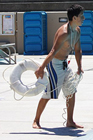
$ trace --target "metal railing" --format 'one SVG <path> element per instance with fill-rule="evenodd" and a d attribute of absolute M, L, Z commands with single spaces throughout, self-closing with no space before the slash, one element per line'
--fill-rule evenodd
<path fill-rule="evenodd" d="M 10 44 L 6 44 L 0 45 L 0 54 L 1 58 L 2 58 L 8 62 L 10 65 L 12 62 L 13 61 L 16 65 L 16 57 L 17 53 L 16 55 L 16 50 L 14 46 L 15 46 L 15 43 L 8 43 Z M 7 49 L 8 52 L 7 52 L 2 49 Z M 12 53 L 12 51 L 13 51 L 13 52 Z M 13 58 L 12 59 L 12 57 L 13 57 Z"/>

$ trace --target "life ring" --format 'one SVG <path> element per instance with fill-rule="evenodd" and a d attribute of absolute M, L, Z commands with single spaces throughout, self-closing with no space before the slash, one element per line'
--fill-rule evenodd
<path fill-rule="evenodd" d="M 14 66 L 12 71 L 10 75 L 10 85 L 11 89 L 12 89 L 17 93 L 23 96 L 25 95 L 26 96 L 34 96 L 40 93 L 45 89 L 46 89 L 46 85 L 47 86 L 49 81 L 48 78 L 47 74 L 45 71 L 44 74 L 43 79 L 42 79 L 39 77 L 35 83 L 33 84 L 35 85 L 27 86 L 29 85 L 24 85 L 21 80 L 21 77 L 22 73 L 28 70 L 30 70 L 35 71 L 39 68 L 40 64 L 34 61 L 29 59 L 25 59 L 25 60 L 20 62 Z"/>

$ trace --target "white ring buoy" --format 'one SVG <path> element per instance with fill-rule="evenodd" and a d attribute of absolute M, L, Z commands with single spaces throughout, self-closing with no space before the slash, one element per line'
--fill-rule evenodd
<path fill-rule="evenodd" d="M 25 95 L 26 96 L 34 96 L 40 93 L 45 89 L 46 89 L 46 85 L 47 86 L 49 81 L 47 75 L 47 74 L 45 71 L 44 74 L 43 79 L 40 78 L 38 79 L 37 80 L 34 84 L 35 85 L 28 86 L 23 84 L 21 80 L 21 77 L 22 73 L 28 70 L 36 71 L 39 67 L 40 63 L 39 65 L 38 63 L 33 61 L 34 60 L 25 59 L 27 60 L 22 61 L 15 65 L 10 75 L 10 85 L 11 89 L 12 89 L 19 94 L 23 96 Z"/>

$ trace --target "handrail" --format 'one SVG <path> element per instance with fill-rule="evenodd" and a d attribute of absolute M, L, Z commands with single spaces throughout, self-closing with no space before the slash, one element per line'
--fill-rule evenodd
<path fill-rule="evenodd" d="M 9 57 L 9 61 L 5 58 L 5 56 L 1 55 L 1 57 L 2 57 L 7 61 L 10 63 L 8 64 L 11 64 L 11 60 L 15 62 L 13 63 L 16 63 L 16 51 L 15 46 L 14 48 L 15 43 L 8 43 L 10 44 L 6 44 L 0 45 L 0 49 L 2 50 L 4 54 L 6 54 L 6 57 Z M 11 55 L 12 57 L 11 48 L 13 49 L 14 53 L 14 59 L 12 59 Z M 4 49 L 5 47 L 8 51 L 8 53 L 5 53 L 2 49 Z"/>

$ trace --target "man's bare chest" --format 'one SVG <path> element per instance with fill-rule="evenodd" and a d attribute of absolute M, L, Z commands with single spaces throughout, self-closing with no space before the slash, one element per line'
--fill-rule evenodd
<path fill-rule="evenodd" d="M 77 41 L 77 34 L 75 33 L 70 33 L 68 36 L 67 40 L 64 42 L 64 47 L 69 50 L 74 49 L 75 45 Z"/>

